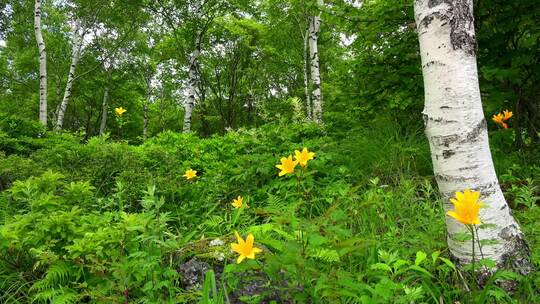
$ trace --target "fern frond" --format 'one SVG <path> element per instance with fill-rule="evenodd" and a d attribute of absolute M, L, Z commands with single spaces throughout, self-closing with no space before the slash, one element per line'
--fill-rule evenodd
<path fill-rule="evenodd" d="M 330 263 L 334 262 L 338 262 L 341 260 L 337 251 L 332 249 L 319 248 L 310 253 L 309 252 L 309 257 L 317 259 L 326 262 Z"/>
<path fill-rule="evenodd" d="M 43 303 L 66 304 L 73 304 L 78 302 L 80 298 L 79 294 L 75 291 L 69 288 L 62 288 L 54 289 L 55 288 L 44 290 L 34 295 L 32 302 Z"/>
<path fill-rule="evenodd" d="M 46 290 L 55 288 L 69 283 L 69 279 L 74 275 L 75 269 L 69 264 L 63 261 L 58 261 L 58 262 L 50 266 L 47 270 L 46 274 L 44 278 L 34 283 L 30 289 L 31 290 L 37 291 L 41 292 Z"/>
<path fill-rule="evenodd" d="M 215 228 L 219 226 L 224 222 L 224 220 L 221 216 L 213 215 L 210 218 L 203 222 L 203 225 L 208 227 L 211 228 Z"/>

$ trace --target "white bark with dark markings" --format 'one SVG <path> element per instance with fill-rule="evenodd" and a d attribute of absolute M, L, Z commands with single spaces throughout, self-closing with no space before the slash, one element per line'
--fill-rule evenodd
<path fill-rule="evenodd" d="M 192 113 L 195 105 L 197 92 L 198 70 L 198 58 L 201 52 L 200 46 L 201 44 L 200 34 L 198 32 L 197 36 L 195 49 L 190 55 L 188 70 L 188 77 L 187 90 L 188 96 L 184 103 L 184 115 L 183 132 L 185 133 L 191 131 Z"/>
<path fill-rule="evenodd" d="M 43 38 L 41 26 L 41 18 L 42 14 L 41 5 L 41 0 L 36 0 L 34 10 L 34 28 L 36 40 L 38 46 L 39 54 L 39 80 L 40 84 L 39 91 L 40 100 L 39 113 L 39 120 L 42 125 L 47 126 L 47 67 L 46 69 L 47 59 L 46 46 Z"/>
<path fill-rule="evenodd" d="M 481 192 L 481 199 L 488 207 L 481 209 L 480 218 L 484 224 L 493 224 L 478 229 L 480 240 L 494 240 L 496 244 L 482 246 L 482 255 L 496 262 L 500 267 L 516 269 L 526 274 L 530 269 L 528 248 L 524 240 L 519 226 L 513 217 L 504 197 L 498 182 L 489 148 L 487 128 L 481 102 L 475 53 L 476 47 L 473 12 L 473 0 L 416 0 L 414 8 L 419 38 L 425 91 L 425 107 L 423 112 L 427 135 L 430 145 L 434 171 L 439 189 L 444 199 L 446 212 L 454 207 L 448 200 L 458 191 L 462 191 L 467 188 Z M 448 216 L 446 219 L 449 249 L 461 264 L 470 263 L 472 258 L 471 242 L 460 242 L 455 239 L 456 234 L 464 232 L 466 227 Z M 476 247 L 477 254 L 481 251 Z"/>
<path fill-rule="evenodd" d="M 188 64 L 187 99 L 184 102 L 184 110 L 183 133 L 186 133 L 191 131 L 193 109 L 196 103 L 198 86 L 199 76 L 199 57 L 201 54 L 201 50 L 202 40 L 205 30 L 199 28 L 195 34 L 194 48 L 191 53 Z M 201 18 L 202 16 L 202 7 L 203 3 L 199 1 L 195 1 L 193 4 L 193 12 L 196 20 L 202 22 Z"/>
<path fill-rule="evenodd" d="M 318 38 L 321 21 L 320 15 L 311 17 L 309 25 L 308 35 L 309 37 L 309 47 L 310 61 L 312 85 L 312 117 L 315 122 L 320 123 L 322 122 L 323 105 L 323 99 L 321 89 L 321 83 L 319 59 L 318 48 Z M 321 6 L 323 5 L 323 0 L 318 0 L 318 5 Z"/>
<path fill-rule="evenodd" d="M 65 90 L 63 99 L 58 110 L 57 117 L 57 121 L 55 125 L 55 130 L 59 130 L 62 129 L 66 110 L 71 96 L 72 94 L 73 84 L 75 80 L 76 67 L 77 67 L 80 57 L 83 40 L 83 33 L 79 33 L 80 29 L 80 23 L 76 19 L 72 34 L 72 48 L 71 63 L 69 71 Z"/>

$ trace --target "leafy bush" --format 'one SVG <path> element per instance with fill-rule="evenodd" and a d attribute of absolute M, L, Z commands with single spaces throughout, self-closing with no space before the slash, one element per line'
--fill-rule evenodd
<path fill-rule="evenodd" d="M 17 138 L 25 137 L 36 138 L 42 136 L 45 132 L 45 128 L 37 121 L 11 115 L 12 116 L 0 113 L 0 131 L 8 135 L 8 137 Z"/>

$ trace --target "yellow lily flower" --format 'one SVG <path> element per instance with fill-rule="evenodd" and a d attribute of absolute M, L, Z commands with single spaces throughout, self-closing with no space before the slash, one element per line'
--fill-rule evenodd
<path fill-rule="evenodd" d="M 455 198 L 451 198 L 450 200 L 454 205 L 454 210 L 447 212 L 447 214 L 463 224 L 468 225 L 476 225 L 481 224 L 479 217 L 479 212 L 480 208 L 484 206 L 484 203 L 479 201 L 480 192 L 474 191 L 470 191 L 470 189 L 467 189 L 463 192 L 455 192 Z"/>
<path fill-rule="evenodd" d="M 197 177 L 197 171 L 190 169 L 188 170 L 187 170 L 183 176 L 188 180 L 190 180 L 196 177 Z"/>
<path fill-rule="evenodd" d="M 282 157 L 280 161 L 281 161 L 281 165 L 276 165 L 276 167 L 282 171 L 279 172 L 279 176 L 282 176 L 286 174 L 290 174 L 294 173 L 295 168 L 298 163 L 298 161 L 293 161 L 292 156 L 293 155 L 289 155 L 288 158 Z"/>
<path fill-rule="evenodd" d="M 505 121 L 509 119 L 513 116 L 513 113 L 511 111 L 505 110 L 503 112 L 503 120 Z"/>
<path fill-rule="evenodd" d="M 254 236 L 251 234 L 248 235 L 245 241 L 241 238 L 239 234 L 235 231 L 235 235 L 238 243 L 231 243 L 231 247 L 233 251 L 239 254 L 237 261 L 238 264 L 242 262 L 246 258 L 251 259 L 255 259 L 255 254 L 262 252 L 262 249 L 253 246 L 254 242 Z"/>
<path fill-rule="evenodd" d="M 127 110 L 122 107 L 118 107 L 120 108 L 115 108 L 115 112 L 117 116 L 121 117 Z"/>
<path fill-rule="evenodd" d="M 496 123 L 498 124 L 505 129 L 509 128 L 508 127 L 506 123 L 504 122 L 505 120 L 504 115 L 501 113 L 497 113 L 499 114 L 493 115 L 492 120 Z"/>
<path fill-rule="evenodd" d="M 237 209 L 242 207 L 244 206 L 243 201 L 243 198 L 240 196 L 239 196 L 235 199 L 233 199 L 233 202 L 231 204 L 233 207 Z M 246 207 L 247 207 L 247 203 L 245 206 Z"/>
<path fill-rule="evenodd" d="M 295 151 L 295 158 L 302 167 L 306 167 L 309 160 L 310 160 L 314 159 L 315 153 L 313 152 L 309 152 L 307 148 L 304 147 L 302 151 L 296 150 Z"/>

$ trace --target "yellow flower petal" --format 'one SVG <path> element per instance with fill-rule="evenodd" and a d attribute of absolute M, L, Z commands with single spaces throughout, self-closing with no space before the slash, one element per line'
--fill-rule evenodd
<path fill-rule="evenodd" d="M 246 246 L 250 248 L 254 247 L 253 246 L 254 240 L 254 236 L 251 234 L 249 234 L 246 239 Z"/>
<path fill-rule="evenodd" d="M 447 215 L 466 225 L 476 225 L 481 223 L 481 222 L 478 216 L 479 214 L 479 209 L 484 205 L 479 200 L 481 193 L 476 191 L 472 191 L 469 189 L 465 189 L 464 192 L 459 192 L 459 191 L 455 193 L 455 198 L 451 198 L 450 200 L 454 205 L 454 209 L 448 212 L 447 211 Z"/>
<path fill-rule="evenodd" d="M 197 172 L 196 170 L 188 169 L 183 176 L 188 180 L 192 179 L 196 177 L 197 177 Z"/>
<path fill-rule="evenodd" d="M 234 252 L 238 253 L 239 255 L 237 262 L 238 263 L 242 262 L 245 258 L 252 259 L 254 259 L 256 254 L 262 252 L 262 250 L 253 246 L 254 240 L 253 234 L 249 234 L 246 238 L 245 242 L 235 230 L 236 239 L 237 237 L 238 243 L 236 244 L 231 244 L 231 248 L 232 248 Z"/>
<path fill-rule="evenodd" d="M 448 215 L 456 219 L 457 220 L 461 219 L 460 218 L 460 216 L 454 211 L 451 211 L 447 212 L 447 214 Z"/>
<path fill-rule="evenodd" d="M 237 264 L 240 264 L 246 257 L 247 256 L 241 255 L 237 258 Z"/>
<path fill-rule="evenodd" d="M 118 107 L 120 108 L 115 108 L 115 112 L 117 116 L 122 116 L 127 110 L 122 107 Z"/>
<path fill-rule="evenodd" d="M 314 152 L 309 152 L 307 148 L 304 147 L 302 151 L 296 150 L 295 151 L 295 158 L 298 163 L 303 167 L 307 166 L 309 160 L 311 160 L 314 158 L 315 154 Z"/>
<path fill-rule="evenodd" d="M 237 241 L 239 245 L 243 245 L 244 243 L 244 241 L 238 233 L 236 230 L 235 232 L 234 232 L 237 239 Z"/>
<path fill-rule="evenodd" d="M 280 169 L 279 176 L 282 176 L 286 174 L 290 174 L 294 173 L 295 168 L 298 163 L 298 161 L 293 161 L 292 156 L 293 155 L 289 155 L 287 158 L 283 157 L 281 159 L 281 164 L 276 165 L 276 168 Z"/>

